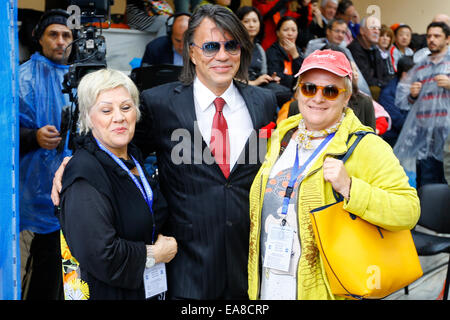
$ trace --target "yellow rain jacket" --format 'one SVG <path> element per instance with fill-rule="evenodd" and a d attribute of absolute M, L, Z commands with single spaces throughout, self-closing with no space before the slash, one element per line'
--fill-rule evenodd
<path fill-rule="evenodd" d="M 420 205 L 416 190 L 408 184 L 408 178 L 389 145 L 373 133 L 363 138 L 345 164 L 346 169 L 352 181 L 349 201 L 344 200 L 344 209 L 371 223 L 388 230 L 412 229 L 418 221 L 420 213 Z M 351 109 L 346 107 L 343 122 L 325 150 L 313 164 L 299 187 L 298 198 L 298 222 L 301 252 L 297 273 L 297 299 L 338 299 L 331 292 L 322 261 L 315 241 L 309 213 L 313 209 L 336 202 L 330 183 L 324 181 L 322 167 L 324 160 L 327 156 L 343 155 L 356 138 L 352 138 L 347 146 L 346 142 L 350 134 L 357 131 L 372 131 L 370 127 L 363 126 Z M 299 114 L 282 121 L 272 135 L 268 144 L 268 151 L 264 162 L 255 178 L 250 191 L 250 229 L 248 275 L 248 291 L 250 299 L 258 299 L 260 295 L 260 277 L 261 271 L 260 242 L 261 216 L 266 186 L 271 169 L 278 158 L 282 137 L 291 129 L 297 126 L 303 115 Z"/>

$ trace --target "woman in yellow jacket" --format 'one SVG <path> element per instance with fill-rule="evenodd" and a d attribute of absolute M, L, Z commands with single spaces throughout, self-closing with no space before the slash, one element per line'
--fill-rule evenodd
<path fill-rule="evenodd" d="M 351 134 L 358 131 L 372 131 L 370 127 L 363 126 L 347 105 L 351 92 L 352 68 L 343 53 L 329 50 L 318 50 L 305 59 L 300 70 L 296 94 L 299 103 L 300 113 L 281 122 L 269 141 L 268 152 L 250 190 L 250 217 L 251 223 L 248 271 L 249 299 L 337 299 L 331 291 L 315 240 L 309 214 L 311 210 L 335 202 L 333 189 L 344 197 L 344 209 L 371 223 L 389 230 L 412 229 L 418 221 L 420 208 L 416 190 L 409 186 L 407 176 L 394 155 L 390 146 L 374 134 L 368 134 L 362 139 L 345 165 L 335 158 L 346 153 L 349 146 L 356 138 L 348 139 Z M 275 238 L 281 233 L 291 247 L 291 252 L 284 253 L 277 250 Z M 281 223 L 289 228 L 278 228 Z"/>

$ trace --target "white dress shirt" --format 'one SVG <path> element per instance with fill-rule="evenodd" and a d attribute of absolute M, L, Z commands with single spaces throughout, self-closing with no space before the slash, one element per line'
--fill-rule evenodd
<path fill-rule="evenodd" d="M 230 145 L 230 172 L 236 163 L 245 146 L 248 139 L 253 129 L 253 124 L 244 100 L 233 82 L 228 88 L 220 97 L 224 99 L 226 103 L 223 109 L 223 115 L 227 122 Z M 211 91 L 196 77 L 193 84 L 193 91 L 196 117 L 198 126 L 204 140 L 209 148 L 213 120 L 216 110 L 213 101 L 218 97 Z"/>

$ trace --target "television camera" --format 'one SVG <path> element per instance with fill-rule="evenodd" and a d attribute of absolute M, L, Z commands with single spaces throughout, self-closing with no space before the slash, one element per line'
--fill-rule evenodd
<path fill-rule="evenodd" d="M 73 56 L 68 72 L 64 77 L 62 92 L 69 94 L 70 100 L 75 107 L 69 106 L 63 109 L 61 120 L 61 135 L 63 139 L 58 151 L 62 151 L 66 138 L 67 132 L 70 132 L 69 141 L 69 148 L 73 150 L 73 138 L 77 131 L 78 113 L 78 105 L 75 91 L 82 77 L 88 73 L 107 67 L 106 58 L 106 44 L 104 36 L 102 34 L 102 28 L 105 22 L 109 28 L 110 20 L 110 6 L 113 5 L 114 0 L 71 0 L 67 11 L 70 15 L 67 23 L 68 27 L 72 29 L 74 34 L 74 41 L 68 46 L 72 46 Z"/>

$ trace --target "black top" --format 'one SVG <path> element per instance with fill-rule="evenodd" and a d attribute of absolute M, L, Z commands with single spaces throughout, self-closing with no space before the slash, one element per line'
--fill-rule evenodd
<path fill-rule="evenodd" d="M 20 153 L 21 155 L 25 155 L 27 153 L 37 149 L 40 148 L 40 147 L 37 141 L 37 133 L 38 129 L 32 128 L 30 128 L 20 127 Z"/>
<path fill-rule="evenodd" d="M 375 132 L 376 128 L 376 121 L 374 108 L 372 99 L 368 96 L 360 92 L 352 93 L 352 96 L 349 101 L 348 105 L 354 112 L 357 117 L 363 125 L 371 127 Z"/>
<path fill-rule="evenodd" d="M 60 221 L 62 230 L 72 254 L 80 262 L 81 278 L 88 283 L 90 294 L 90 299 L 144 299 L 143 276 L 146 258 L 146 244 L 152 243 L 153 219 L 148 206 L 139 190 L 125 171 L 108 155 L 98 147 L 91 134 L 78 138 L 78 148 L 65 169 L 62 183 Z M 154 205 L 155 239 L 166 215 Z M 127 151 L 140 162 L 143 167 L 139 151 L 130 145 Z M 127 167 L 134 167 L 134 163 L 127 161 Z"/>
<path fill-rule="evenodd" d="M 353 57 L 355 62 L 360 70 L 362 74 L 369 86 L 375 86 L 382 87 L 387 84 L 390 79 L 384 62 L 381 57 L 379 50 L 375 45 L 369 49 L 365 49 L 361 44 L 361 37 L 359 34 L 358 37 L 350 43 L 347 47 L 350 51 Z"/>
<path fill-rule="evenodd" d="M 157 38 L 153 40 L 146 46 L 144 54 L 142 60 L 142 66 L 149 65 L 169 64 L 173 64 L 174 51 L 173 50 L 173 45 L 169 36 L 165 35 L 167 36 L 162 36 Z"/>
<path fill-rule="evenodd" d="M 299 57 L 292 60 L 292 75 L 285 74 L 284 71 L 285 65 L 285 61 L 289 61 L 289 56 L 287 52 L 283 49 L 277 41 L 266 51 L 267 62 L 268 68 L 268 74 L 271 75 L 275 72 L 281 78 L 279 83 L 291 89 L 294 87 L 296 79 L 294 76 L 300 69 L 304 58 L 303 54 L 297 46 L 297 50 L 299 53 Z"/>

